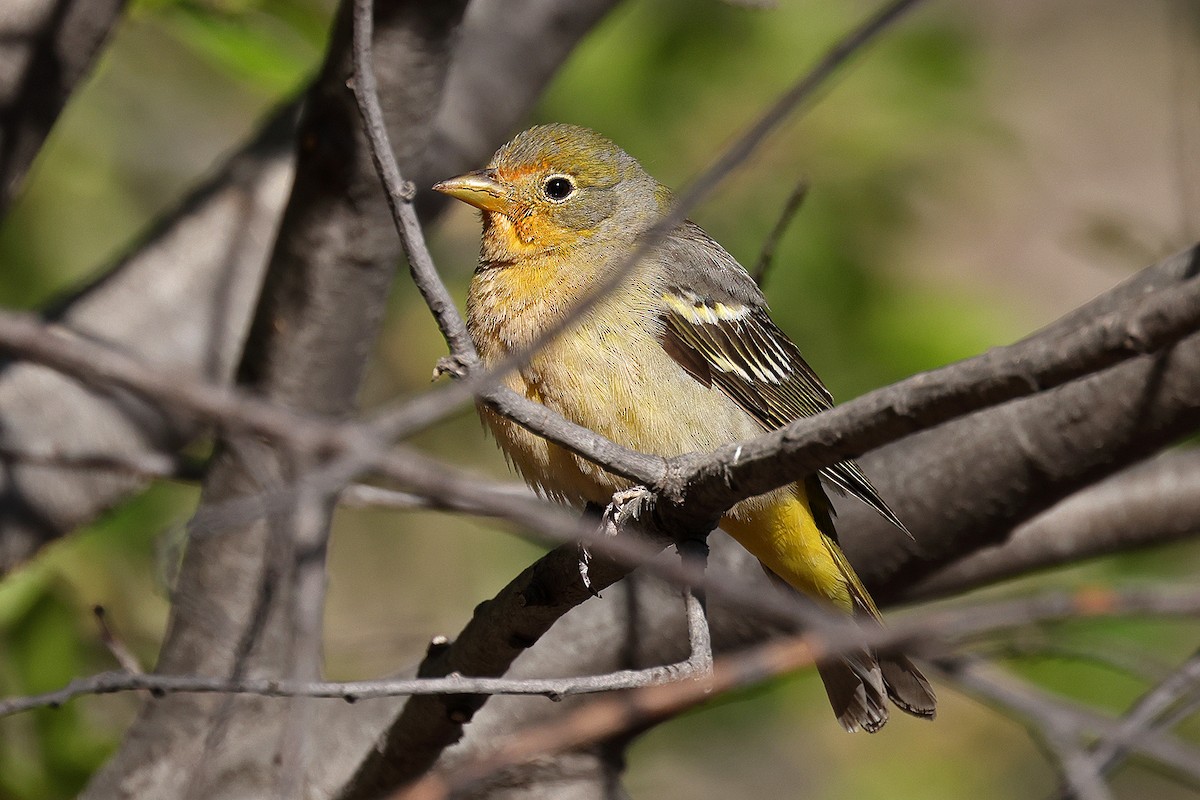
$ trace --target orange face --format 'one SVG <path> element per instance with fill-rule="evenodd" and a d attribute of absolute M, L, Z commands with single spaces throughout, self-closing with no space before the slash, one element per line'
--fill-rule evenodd
<path fill-rule="evenodd" d="M 582 247 L 621 248 L 660 218 L 670 203 L 670 192 L 651 178 L 631 156 L 597 133 L 569 125 L 544 125 L 526 131 L 498 150 L 488 168 L 443 181 L 433 188 L 481 209 L 484 217 L 483 258 L 485 267 L 527 259 L 557 255 Z M 603 263 L 603 258 L 591 257 L 589 263 Z"/>
<path fill-rule="evenodd" d="M 568 224 L 562 217 L 563 206 L 576 191 L 575 179 L 570 175 L 553 172 L 547 164 L 533 163 L 482 170 L 444 181 L 433 188 L 483 210 L 484 257 L 494 261 L 509 260 L 567 247 L 590 237 L 592 229 Z"/>

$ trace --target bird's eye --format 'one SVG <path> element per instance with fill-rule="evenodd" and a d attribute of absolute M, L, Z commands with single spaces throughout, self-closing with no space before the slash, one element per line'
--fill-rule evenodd
<path fill-rule="evenodd" d="M 568 198 L 573 192 L 575 187 L 570 178 L 560 175 L 556 175 L 548 178 L 543 185 L 543 190 L 546 197 L 553 201 L 562 201 Z"/>

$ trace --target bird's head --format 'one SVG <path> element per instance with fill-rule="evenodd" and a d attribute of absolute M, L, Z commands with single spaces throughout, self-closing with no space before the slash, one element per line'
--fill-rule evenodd
<path fill-rule="evenodd" d="M 528 129 L 499 149 L 487 168 L 440 182 L 433 188 L 483 210 L 484 223 L 484 257 L 487 261 L 504 262 L 553 251 L 626 239 L 648 229 L 669 209 L 671 193 L 646 173 L 638 162 L 606 138 L 590 130 L 573 125 L 551 124 Z"/>

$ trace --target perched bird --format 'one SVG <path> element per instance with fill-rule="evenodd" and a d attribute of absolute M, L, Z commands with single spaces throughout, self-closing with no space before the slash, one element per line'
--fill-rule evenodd
<path fill-rule="evenodd" d="M 609 294 L 505 379 L 510 388 L 627 447 L 664 457 L 714 449 L 832 407 L 832 397 L 789 338 L 770 319 L 763 294 L 741 265 L 698 226 L 686 220 L 650 249 Z M 468 293 L 468 327 L 484 364 L 494 364 L 514 350 L 523 351 L 629 259 L 644 234 L 670 211 L 673 195 L 634 159 L 601 135 L 580 127 L 554 123 L 526 130 L 498 151 L 487 168 L 441 182 L 433 188 L 483 210 L 481 256 Z M 774 576 L 799 591 L 853 615 L 877 622 L 879 611 L 837 543 L 831 508 L 821 480 L 864 501 L 903 528 L 854 461 L 844 461 L 782 488 L 736 504 L 720 524 Z M 933 718 L 936 701 L 928 681 L 906 657 L 865 651 L 818 665 L 834 711 L 845 729 L 876 732 L 889 718 L 885 697 L 912 715 Z M 480 413 L 505 453 L 534 489 L 567 503 L 605 505 L 629 483 L 484 408 Z"/>

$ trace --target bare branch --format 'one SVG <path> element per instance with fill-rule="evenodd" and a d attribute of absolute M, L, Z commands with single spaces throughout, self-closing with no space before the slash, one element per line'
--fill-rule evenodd
<path fill-rule="evenodd" d="M 713 649 L 704 590 L 702 586 L 692 585 L 685 588 L 686 614 L 690 654 L 689 661 L 698 676 L 711 676 L 713 665 Z M 701 574 L 706 572 L 709 553 L 707 541 L 694 539 L 686 539 L 678 545 L 679 555 L 685 566 Z"/>
<path fill-rule="evenodd" d="M 483 506 L 476 511 L 464 509 L 456 505 L 444 503 L 440 497 L 421 495 L 365 484 L 352 484 L 344 489 L 339 496 L 339 502 L 344 506 L 354 508 L 380 508 L 400 511 L 415 510 L 441 510 L 485 514 L 489 509 Z M 528 500 L 536 500 L 536 496 L 523 484 L 514 483 L 503 487 L 494 487 L 493 491 L 506 492 L 517 498 Z"/>
<path fill-rule="evenodd" d="M 889 629 L 862 629 L 844 624 L 837 632 L 825 631 L 767 643 L 717 661 L 710 679 L 678 682 L 597 698 L 573 711 L 512 736 L 500 746 L 472 763 L 456 764 L 452 773 L 433 772 L 394 796 L 406 800 L 443 798 L 506 766 L 548 754 L 559 753 L 598 742 L 625 731 L 636 730 L 704 702 L 708 697 L 808 666 L 817 659 L 853 646 L 935 648 L 938 641 L 949 645 L 980 633 L 1042 620 L 1108 613 L 1131 602 L 1141 608 L 1170 606 L 1176 613 L 1193 613 L 1184 609 L 1200 600 L 1200 594 L 1190 591 L 1166 597 L 1159 594 L 1108 592 L 1099 594 L 1088 590 L 1076 595 L 1055 594 L 913 615 Z M 1139 751 L 1200 781 L 1200 752 L 1171 737 L 1155 732 L 1136 742 Z M 1086 720 L 1090 729 L 1109 730 L 1113 722 L 1087 711 L 1071 709 L 1070 722 Z"/>
<path fill-rule="evenodd" d="M 1200 426 L 1200 336 L 1194 335 L 1153 357 L 1137 358 L 1050 391 L 947 423 L 872 454 L 863 460 L 880 489 L 917 536 L 916 542 L 899 535 L 873 513 L 845 503 L 839 510 L 845 550 L 878 602 L 892 602 L 921 577 L 983 547 L 1004 542 L 1015 526 L 1081 489 L 1178 441 Z M 1194 247 L 1141 272 L 1033 337 L 1052 337 L 1078 329 L 1090 320 L 1189 279 L 1200 265 L 1200 249 Z"/>
<path fill-rule="evenodd" d="M 1016 529 L 1005 543 L 976 552 L 919 581 L 904 593 L 910 600 L 946 596 L 1030 572 L 1118 552 L 1200 536 L 1200 451 L 1195 448 L 1166 454 L 1150 462 L 1132 468 L 1068 498 L 1045 513 Z"/>
<path fill-rule="evenodd" d="M 438 678 L 392 679 L 336 682 L 312 680 L 243 678 L 239 679 L 145 673 L 125 670 L 106 672 L 73 681 L 62 689 L 41 694 L 0 700 L 0 717 L 10 716 L 39 708 L 56 708 L 79 697 L 124 692 L 145 691 L 158 698 L 171 694 L 206 694 L 251 695 L 272 698 L 338 699 L 349 703 L 386 697 L 472 694 L 491 695 L 536 696 L 558 701 L 564 697 L 662 685 L 691 676 L 692 664 L 687 661 L 643 670 L 629 670 L 590 676 L 538 679 L 481 678 L 456 675 Z"/>
<path fill-rule="evenodd" d="M 93 608 L 93 615 L 100 630 L 100 637 L 102 642 L 125 672 L 129 674 L 139 675 L 144 673 L 137 659 L 125 644 L 115 634 L 108 622 L 105 607 L 96 604 Z"/>
<path fill-rule="evenodd" d="M 86 75 L 102 45 L 119 18 L 127 0 L 35 0 L 10 6 L 0 18 L 0 218 L 4 215 L 20 189 L 27 171 L 59 113 L 78 84 Z"/>
<path fill-rule="evenodd" d="M 751 274 L 756 284 L 761 287 L 765 285 L 765 280 L 772 264 L 777 246 L 801 207 L 809 192 L 809 184 L 807 178 L 802 178 L 797 184 L 786 201 L 774 226 L 763 243 L 761 250 Z"/>
<path fill-rule="evenodd" d="M 414 280 L 447 340 L 453 354 L 474 352 L 464 321 L 432 261 L 412 202 L 416 190 L 403 179 L 393 153 L 379 100 L 371 53 L 373 34 L 373 0 L 354 0 L 353 46 L 353 87 L 358 109 L 362 115 L 372 160 L 382 180 L 391 214 L 405 251 Z"/>
<path fill-rule="evenodd" d="M 1200 650 L 1190 657 L 1176 670 L 1152 688 L 1136 701 L 1111 732 L 1101 736 L 1092 747 L 1088 756 L 1089 765 L 1100 775 L 1110 773 L 1135 746 L 1135 742 L 1149 730 L 1155 729 L 1172 708 L 1188 695 L 1197 693 L 1200 688 Z"/>
<path fill-rule="evenodd" d="M 816 416 L 805 418 L 750 442 L 727 445 L 708 455 L 685 456 L 675 460 L 676 473 L 662 488 L 674 516 L 678 512 L 683 520 L 710 519 L 723 513 L 729 500 L 738 500 L 781 486 L 798 474 L 810 474 L 817 469 L 974 410 L 1056 387 L 1130 358 L 1162 350 L 1200 330 L 1200 277 L 1188 276 L 1175 287 L 1150 294 L 1126 309 L 1107 314 L 1066 333 L 1054 330 L 875 391 Z M 737 487 L 730 497 L 729 486 Z"/>

